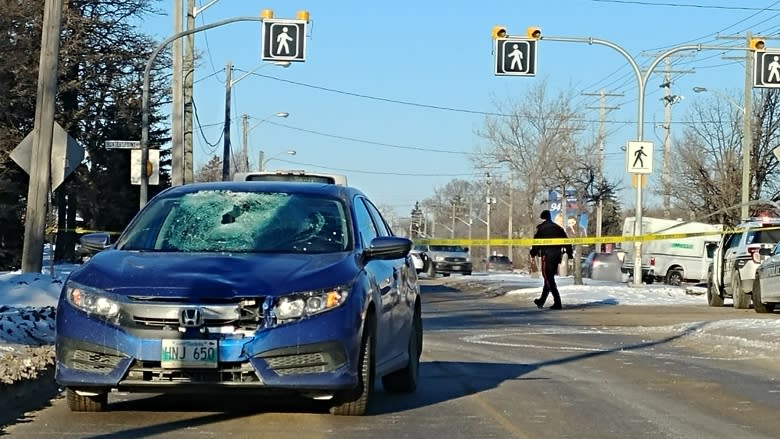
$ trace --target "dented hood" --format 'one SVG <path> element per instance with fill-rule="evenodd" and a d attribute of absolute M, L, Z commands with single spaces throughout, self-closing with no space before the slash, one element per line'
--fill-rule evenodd
<path fill-rule="evenodd" d="M 153 298 L 225 299 L 244 296 L 285 294 L 290 292 L 331 287 L 351 282 L 360 270 L 350 252 L 312 255 L 308 254 L 245 254 L 169 253 L 124 251 L 110 249 L 97 254 L 79 269 L 71 274 L 69 280 L 117 294 Z"/>

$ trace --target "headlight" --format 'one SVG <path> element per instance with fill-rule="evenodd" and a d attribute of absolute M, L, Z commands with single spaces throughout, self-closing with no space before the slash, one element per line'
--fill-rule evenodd
<path fill-rule="evenodd" d="M 437 261 L 444 261 L 446 257 L 438 255 L 436 256 L 435 256 L 434 260 Z"/>
<path fill-rule="evenodd" d="M 99 290 L 90 288 L 73 283 L 69 283 L 66 288 L 66 297 L 68 302 L 75 307 L 87 313 L 107 317 L 113 317 L 119 313 L 119 304 L 115 301 L 107 297 L 105 293 Z"/>
<path fill-rule="evenodd" d="M 276 302 L 274 309 L 277 319 L 281 321 L 293 319 L 297 319 L 321 313 L 335 308 L 344 303 L 348 294 L 346 288 L 339 287 L 331 289 L 305 292 L 293 294 L 279 298 Z"/>

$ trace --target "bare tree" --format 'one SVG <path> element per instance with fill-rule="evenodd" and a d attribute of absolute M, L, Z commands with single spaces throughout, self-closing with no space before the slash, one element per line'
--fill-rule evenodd
<path fill-rule="evenodd" d="M 554 96 L 548 96 L 546 82 L 542 82 L 519 99 L 496 104 L 507 114 L 503 116 L 490 116 L 486 118 L 484 128 L 476 133 L 487 142 L 475 154 L 475 165 L 479 168 L 488 169 L 506 165 L 513 176 L 513 199 L 519 212 L 535 212 L 539 210 L 539 205 L 546 198 L 548 189 L 574 188 L 585 197 L 587 177 L 593 174 L 596 165 L 593 161 L 595 142 L 589 141 L 585 142 L 578 138 L 584 128 L 582 114 L 574 105 L 575 91 L 563 91 Z M 537 215 L 527 215 L 518 227 L 527 237 L 533 233 Z"/>
<path fill-rule="evenodd" d="M 677 207 L 691 211 L 698 218 L 710 217 L 711 221 L 731 225 L 737 224 L 740 220 L 740 210 L 736 207 L 741 201 L 742 161 L 742 111 L 717 99 L 713 99 L 693 107 L 687 117 L 688 124 L 681 139 L 676 142 L 676 159 L 672 161 L 672 183 L 674 187 L 686 189 L 675 191 L 673 198 Z M 772 152 L 780 143 L 780 124 L 778 112 L 778 101 L 780 94 L 775 90 L 764 90 L 759 93 L 754 106 L 750 185 L 750 200 L 776 199 L 778 195 L 777 179 L 780 175 L 780 166 Z"/>

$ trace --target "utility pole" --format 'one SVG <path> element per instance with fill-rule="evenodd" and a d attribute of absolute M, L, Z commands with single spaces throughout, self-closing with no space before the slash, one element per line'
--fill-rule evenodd
<path fill-rule="evenodd" d="M 172 77 L 171 84 L 172 88 L 171 123 L 171 185 L 176 186 L 183 184 L 183 135 L 182 131 L 183 123 L 182 106 L 183 102 L 182 69 L 182 44 L 181 40 L 172 41 Z M 174 0 L 172 13 L 173 17 L 173 31 L 175 35 L 182 31 L 182 0 Z"/>
<path fill-rule="evenodd" d="M 508 186 L 508 196 L 509 200 L 508 207 L 508 228 L 507 237 L 509 241 L 508 249 L 508 256 L 511 260 L 515 260 L 513 253 L 513 247 L 511 243 L 513 236 L 513 171 L 511 163 L 509 167 Z"/>
<path fill-rule="evenodd" d="M 248 141 L 249 124 L 248 122 L 249 118 L 249 114 L 243 113 L 242 118 L 243 135 L 242 142 L 243 146 L 242 151 L 244 163 L 243 162 L 244 167 L 243 171 L 249 172 L 250 168 L 249 166 Z"/>
<path fill-rule="evenodd" d="M 57 79 L 58 60 L 63 0 L 46 0 L 44 6 L 35 115 L 32 142 L 33 147 L 30 162 L 29 182 L 26 211 L 22 261 L 22 273 L 41 272 L 43 263 L 43 248 L 48 200 L 51 189 L 51 160 Z"/>
<path fill-rule="evenodd" d="M 742 221 L 748 220 L 750 216 L 749 207 L 751 188 L 751 180 L 750 175 L 753 144 L 752 109 L 752 88 L 754 53 L 752 50 L 747 50 L 745 56 L 744 106 L 743 123 L 743 140 L 742 144 L 743 150 L 742 183 L 741 198 L 741 217 Z M 746 34 L 746 44 L 749 46 L 752 34 L 749 30 Z"/>
<path fill-rule="evenodd" d="M 599 96 L 599 107 L 585 107 L 591 109 L 599 109 L 599 132 L 598 136 L 599 150 L 599 165 L 597 174 L 597 183 L 600 187 L 603 180 L 604 173 L 605 153 L 605 125 L 607 110 L 612 110 L 620 108 L 615 106 L 609 107 L 606 104 L 606 97 L 620 97 L 625 96 L 621 93 L 612 93 L 606 92 L 603 88 L 597 93 L 581 93 L 586 96 Z M 596 218 L 596 237 L 602 237 L 603 209 L 603 194 L 599 194 L 597 205 Z M 594 247 L 596 252 L 601 252 L 601 243 L 596 243 Z"/>
<path fill-rule="evenodd" d="M 231 151 L 230 136 L 230 117 L 231 105 L 232 83 L 232 64 L 229 60 L 226 66 L 226 80 L 225 84 L 226 88 L 225 99 L 225 109 L 223 135 L 224 140 L 223 157 L 223 164 L 222 181 L 230 181 L 230 155 Z"/>
<path fill-rule="evenodd" d="M 185 40 L 184 60 L 183 65 L 184 70 L 183 87 L 183 141 L 182 150 L 183 156 L 182 160 L 183 174 L 183 184 L 193 183 L 193 106 L 194 44 L 194 34 L 188 34 Z M 186 29 L 190 32 L 195 26 L 195 0 L 188 0 L 187 10 Z"/>
<path fill-rule="evenodd" d="M 750 218 L 749 206 L 751 194 L 751 164 L 753 145 L 753 134 L 752 117 L 753 95 L 752 97 L 753 84 L 754 50 L 746 50 L 744 58 L 738 57 L 722 57 L 725 59 L 744 60 L 745 66 L 743 105 L 742 166 L 741 199 L 741 208 L 740 219 L 744 221 Z M 748 31 L 743 39 L 746 41 L 746 47 L 750 47 L 750 42 L 753 37 L 752 33 Z M 718 36 L 719 39 L 742 40 L 743 36 Z"/>
<path fill-rule="evenodd" d="M 671 73 L 694 73 L 694 70 L 671 70 L 672 62 L 670 57 L 664 58 L 664 79 L 660 87 L 664 89 L 664 95 L 662 99 L 664 106 L 664 118 L 663 127 L 664 131 L 663 144 L 664 149 L 663 160 L 662 186 L 663 190 L 663 200 L 664 218 L 671 218 L 671 135 L 672 105 L 678 103 L 682 98 L 681 96 L 673 95 L 671 91 L 672 82 L 671 77 Z"/>

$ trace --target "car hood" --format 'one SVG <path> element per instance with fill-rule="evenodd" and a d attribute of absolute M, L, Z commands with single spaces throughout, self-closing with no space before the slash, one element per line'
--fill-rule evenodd
<path fill-rule="evenodd" d="M 140 296 L 147 298 L 186 297 L 191 300 L 200 299 L 282 294 L 290 292 L 331 287 L 351 282 L 360 270 L 351 252 L 311 255 L 295 254 L 185 254 L 105 250 L 92 258 L 78 270 L 71 274 L 69 280 L 118 294 Z"/>

